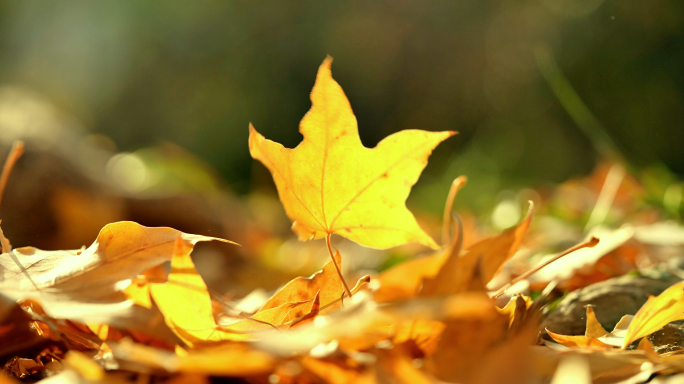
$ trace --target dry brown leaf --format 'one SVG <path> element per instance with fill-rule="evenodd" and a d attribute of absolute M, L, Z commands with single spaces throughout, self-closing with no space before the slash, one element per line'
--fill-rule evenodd
<path fill-rule="evenodd" d="M 427 164 L 427 159 L 436 146 L 456 132 L 432 132 L 417 130 L 407 130 L 396 133 L 384 139 L 374 149 L 365 148 L 360 141 L 356 119 L 341 86 L 331 77 L 332 58 L 328 57 L 320 67 L 311 95 L 312 107 L 300 123 L 300 131 L 305 138 L 295 149 L 288 149 L 277 143 L 266 139 L 250 126 L 249 146 L 252 157 L 259 160 L 271 171 L 281 200 L 288 216 L 293 222 L 293 228 L 301 240 L 320 239 L 335 233 L 365 246 L 383 249 L 415 241 L 437 250 L 437 243 L 421 229 L 412 213 L 405 207 L 405 201 L 412 187 Z"/>
<path fill-rule="evenodd" d="M 444 296 L 469 291 L 484 291 L 485 286 L 501 268 L 504 262 L 514 255 L 519 248 L 531 222 L 533 210 L 532 202 L 526 216 L 518 226 L 506 230 L 499 235 L 485 239 L 473 245 L 464 253 L 449 255 L 434 278 L 425 279 L 420 295 L 424 297 L 429 296 Z"/>
<path fill-rule="evenodd" d="M 663 327 L 671 322 L 684 319 L 684 281 L 673 285 L 656 297 L 651 296 L 647 301 L 634 316 L 627 330 L 622 347 L 624 349 L 635 340 L 647 336 Z"/>

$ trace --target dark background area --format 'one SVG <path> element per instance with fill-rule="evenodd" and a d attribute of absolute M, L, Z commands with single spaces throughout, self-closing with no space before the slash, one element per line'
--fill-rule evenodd
<path fill-rule="evenodd" d="M 471 181 L 459 202 L 475 207 L 491 206 L 500 190 L 560 181 L 589 173 L 602 157 L 600 147 L 614 147 L 635 166 L 663 165 L 679 175 L 684 174 L 684 95 L 684 2 L 677 0 L 553 0 L 501 1 L 342 1 L 66 2 L 0 1 L 0 88 L 30 93 L 52 106 L 83 134 L 96 133 L 110 137 L 120 151 L 133 151 L 168 140 L 192 152 L 216 170 L 239 195 L 271 182 L 267 172 L 250 158 L 247 146 L 249 121 L 267 137 L 292 148 L 301 140 L 297 125 L 310 106 L 309 95 L 318 67 L 327 54 L 334 58 L 333 76 L 342 85 L 357 116 L 362 142 L 371 147 L 384 137 L 401 129 L 456 130 L 461 133 L 438 147 L 409 202 L 438 213 L 453 177 L 467 174 Z M 571 86 L 552 90 L 553 81 Z M 589 123 L 576 111 L 589 112 Z"/>

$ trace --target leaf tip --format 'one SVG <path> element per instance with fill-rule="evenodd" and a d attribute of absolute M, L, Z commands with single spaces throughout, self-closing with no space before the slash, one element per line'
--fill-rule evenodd
<path fill-rule="evenodd" d="M 587 243 L 587 247 L 592 248 L 600 243 L 600 239 L 594 236 L 592 236 Z"/>
<path fill-rule="evenodd" d="M 333 59 L 329 54 L 324 60 L 320 66 L 318 71 L 317 78 L 317 83 L 320 81 L 321 77 L 330 78 L 332 79 L 331 64 L 332 66 Z"/>

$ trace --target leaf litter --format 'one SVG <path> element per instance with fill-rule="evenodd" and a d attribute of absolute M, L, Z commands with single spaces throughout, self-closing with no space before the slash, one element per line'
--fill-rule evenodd
<path fill-rule="evenodd" d="M 190 257 L 196 242 L 232 240 L 189 234 L 165 227 L 146 227 L 130 221 L 106 224 L 90 247 L 77 250 L 46 251 L 31 247 L 13 248 L 0 228 L 0 351 L 4 364 L 0 382 L 91 383 L 160 382 L 207 382 L 214 377 L 230 377 L 252 383 L 499 383 L 561 382 L 571 376 L 578 382 L 646 382 L 655 375 L 666 377 L 684 373 L 684 350 L 658 354 L 650 337 L 672 323 L 684 319 L 684 283 L 678 282 L 657 296 L 649 297 L 636 313 L 626 313 L 610 333 L 604 328 L 592 305 L 586 305 L 584 335 L 567 335 L 541 329 L 541 323 L 563 294 L 632 270 L 652 274 L 667 261 L 665 249 L 683 246 L 680 224 L 653 221 L 616 230 L 600 226 L 607 219 L 608 200 L 623 196 L 620 184 L 596 192 L 598 203 L 591 216 L 592 232 L 572 236 L 573 244 L 564 252 L 557 251 L 567 244 L 542 225 L 532 225 L 536 209 L 548 213 L 557 203 L 551 198 L 536 206 L 530 201 L 527 214 L 513 227 L 475 242 L 452 207 L 459 189 L 465 187 L 465 176 L 455 179 L 445 205 L 441 248 L 404 204 L 435 146 L 456 132 L 403 131 L 390 136 L 371 149 L 361 145 L 355 116 L 345 95 L 331 73 L 331 57 L 321 64 L 311 96 L 312 107 L 299 125 L 304 140 L 293 150 L 266 139 L 250 125 L 249 152 L 271 172 L 282 204 L 300 241 L 325 239 L 330 261 L 311 277 L 298 277 L 285 284 L 250 314 L 237 311 L 210 290 Z M 342 275 L 346 257 L 332 245 L 333 234 L 367 247 L 385 249 L 413 242 L 434 249 L 431 253 L 416 256 L 378 274 L 358 276 L 352 288 Z M 11 151 L 0 178 L 0 202 L 12 168 L 21 155 L 24 146 L 19 142 Z M 567 187 L 588 189 L 596 183 L 592 180 Z M 565 260 L 573 260 L 574 266 L 555 267 Z"/>

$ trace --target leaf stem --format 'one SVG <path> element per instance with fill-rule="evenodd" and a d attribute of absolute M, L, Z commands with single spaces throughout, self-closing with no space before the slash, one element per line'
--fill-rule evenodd
<path fill-rule="evenodd" d="M 566 250 L 543 263 L 531 269 L 519 276 L 515 278 L 495 292 L 491 298 L 497 298 L 506 292 L 506 290 L 518 282 L 525 279 L 542 268 L 548 265 L 564 256 L 580 249 L 589 247 L 589 248 L 593 247 L 599 243 L 599 239 L 593 236 L 588 240 L 576 245 Z"/>
<path fill-rule="evenodd" d="M 0 202 L 1 204 L 3 194 L 13 167 L 16 162 L 23 153 L 24 151 L 24 143 L 21 141 L 15 141 L 13 144 L 9 154 L 3 167 L 2 173 L 0 176 Z"/>
<path fill-rule="evenodd" d="M 330 237 L 331 239 L 331 234 L 326 235 L 326 243 L 330 256 L 338 274 L 340 279 L 344 286 L 346 292 L 350 298 L 352 297 L 352 293 L 347 284 L 343 276 L 340 268 L 337 263 L 335 259 L 333 250 L 331 244 Z"/>
<path fill-rule="evenodd" d="M 450 244 L 450 230 L 452 221 L 451 220 L 452 218 L 451 213 L 453 209 L 453 204 L 456 196 L 459 190 L 466 184 L 467 180 L 467 176 L 458 176 L 452 183 L 449 191 L 444 210 L 443 214 L 442 235 L 441 239 L 443 246 Z"/>

